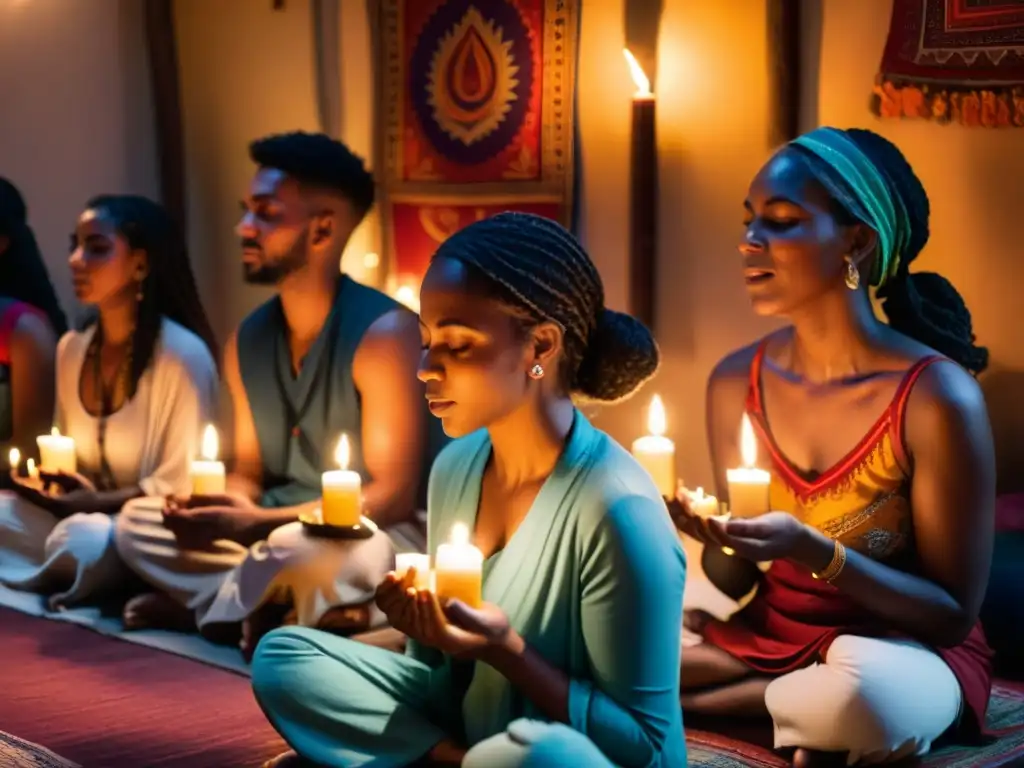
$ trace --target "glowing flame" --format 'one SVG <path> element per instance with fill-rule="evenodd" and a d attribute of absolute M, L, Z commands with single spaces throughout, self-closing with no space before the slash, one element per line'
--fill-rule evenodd
<path fill-rule="evenodd" d="M 740 446 L 742 459 L 745 467 L 750 468 L 755 467 L 757 456 L 757 443 L 753 428 L 748 415 L 744 413 L 742 419 L 741 425 Z"/>
<path fill-rule="evenodd" d="M 455 545 L 464 545 L 469 543 L 469 531 L 467 526 L 462 523 L 455 523 L 451 529 L 450 542 Z"/>
<path fill-rule="evenodd" d="M 201 447 L 201 454 L 204 460 L 209 461 L 216 461 L 219 453 L 219 439 L 217 431 L 212 424 L 208 424 L 204 430 Z"/>
<path fill-rule="evenodd" d="M 9 462 L 11 470 L 17 469 L 20 463 L 21 456 L 19 449 L 15 447 L 10 449 L 9 456 Z"/>
<path fill-rule="evenodd" d="M 346 434 L 342 434 L 339 440 L 335 451 L 334 458 L 340 469 L 347 470 L 350 462 L 351 449 L 348 438 Z"/>
<path fill-rule="evenodd" d="M 34 459 L 30 458 L 27 461 L 27 468 L 28 476 L 34 479 L 38 478 L 38 470 L 35 463 Z"/>
<path fill-rule="evenodd" d="M 693 495 L 694 501 L 704 501 L 704 490 L 702 487 L 698 487 Z"/>
<path fill-rule="evenodd" d="M 628 49 L 624 49 L 623 52 L 630 71 L 631 77 L 636 87 L 635 97 L 651 97 L 650 81 L 633 55 Z"/>
<path fill-rule="evenodd" d="M 380 258 L 378 254 L 373 252 L 369 252 L 364 255 L 363 263 L 365 269 L 376 269 L 380 263 Z"/>
<path fill-rule="evenodd" d="M 667 429 L 665 409 L 661 397 L 657 394 L 653 396 L 648 412 L 647 424 L 649 433 L 655 436 L 663 436 Z"/>
<path fill-rule="evenodd" d="M 399 302 L 418 314 L 420 310 L 419 299 L 416 290 L 411 286 L 406 284 L 398 287 L 394 293 L 394 298 Z"/>
<path fill-rule="evenodd" d="M 61 434 L 57 426 L 53 426 L 51 430 L 51 436 L 57 437 L 61 436 Z"/>

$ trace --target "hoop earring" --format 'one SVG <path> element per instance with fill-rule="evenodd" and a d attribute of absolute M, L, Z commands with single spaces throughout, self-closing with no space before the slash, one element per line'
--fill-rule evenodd
<path fill-rule="evenodd" d="M 848 289 L 852 291 L 858 290 L 860 286 L 860 274 L 857 267 L 850 257 L 845 257 L 846 263 L 846 268 L 844 280 Z"/>
<path fill-rule="evenodd" d="M 541 379 L 545 374 L 545 370 L 541 364 L 537 363 L 529 370 L 529 375 L 531 379 L 537 380 Z"/>

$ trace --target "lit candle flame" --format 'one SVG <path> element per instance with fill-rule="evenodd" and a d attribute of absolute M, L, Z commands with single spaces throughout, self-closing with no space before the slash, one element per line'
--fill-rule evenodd
<path fill-rule="evenodd" d="M 420 310 L 419 300 L 415 289 L 409 285 L 401 285 L 395 290 L 394 297 L 397 301 L 418 314 Z"/>
<path fill-rule="evenodd" d="M 653 396 L 648 412 L 648 417 L 647 421 L 649 434 L 660 437 L 664 435 L 667 429 L 666 415 L 662 400 L 658 394 Z"/>
<path fill-rule="evenodd" d="M 16 470 L 19 466 L 21 457 L 20 452 L 18 448 L 15 447 L 10 449 L 9 456 L 9 462 L 11 470 Z"/>
<path fill-rule="evenodd" d="M 51 436 L 58 437 L 61 435 L 59 428 L 57 426 L 53 426 L 51 430 Z"/>
<path fill-rule="evenodd" d="M 342 434 L 337 445 L 334 456 L 336 462 L 341 470 L 348 470 L 350 459 L 351 450 L 348 438 L 346 434 Z"/>
<path fill-rule="evenodd" d="M 30 458 L 27 461 L 27 468 L 28 476 L 33 479 L 38 478 L 38 471 L 34 459 Z"/>
<path fill-rule="evenodd" d="M 455 523 L 451 529 L 450 540 L 451 544 L 460 545 L 468 544 L 469 540 L 469 531 L 467 526 L 463 523 Z"/>
<path fill-rule="evenodd" d="M 204 431 L 201 447 L 201 453 L 204 460 L 209 461 L 216 461 L 219 453 L 219 440 L 217 431 L 212 424 L 208 424 Z"/>
<path fill-rule="evenodd" d="M 702 501 L 704 498 L 704 490 L 702 487 L 698 487 L 693 495 L 696 501 Z"/>
<path fill-rule="evenodd" d="M 740 445 L 741 455 L 745 468 L 754 468 L 757 460 L 757 443 L 751 421 L 745 412 L 742 418 L 741 426 Z"/>
<path fill-rule="evenodd" d="M 635 95 L 636 97 L 647 98 L 652 96 L 649 79 L 636 59 L 628 49 L 624 49 L 623 52 L 629 68 L 632 79 L 637 89 Z"/>

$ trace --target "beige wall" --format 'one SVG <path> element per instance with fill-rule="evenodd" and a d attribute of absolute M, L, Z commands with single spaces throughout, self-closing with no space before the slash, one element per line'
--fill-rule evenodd
<path fill-rule="evenodd" d="M 100 192 L 130 192 L 153 195 L 159 192 L 149 83 L 140 3 L 130 0 L 91 0 L 87 2 L 60 0 L 0 0 L 0 174 L 12 180 L 26 197 L 33 227 L 66 309 L 73 315 L 75 310 L 66 263 L 69 235 L 87 198 Z"/>
<path fill-rule="evenodd" d="M 641 397 L 600 414 L 598 422 L 627 444 L 642 429 L 644 408 L 654 392 L 662 393 L 677 443 L 681 475 L 693 485 L 709 483 L 702 416 L 704 380 L 719 356 L 770 327 L 747 310 L 734 247 L 740 236 L 740 202 L 749 179 L 767 156 L 764 0 L 726 0 L 716 3 L 663 0 L 657 80 L 661 183 L 658 326 L 665 366 Z M 901 145 L 929 189 L 933 208 L 933 240 L 918 266 L 947 273 L 973 308 L 979 339 L 993 350 L 993 373 L 988 379 L 1006 486 L 1009 458 L 1024 456 L 1024 412 L 1017 392 L 1024 374 L 1024 344 L 1018 343 L 1019 219 L 1024 175 L 1024 131 L 993 131 L 915 122 L 880 122 L 865 108 L 888 24 L 888 1 L 806 0 L 809 74 L 805 123 L 872 127 Z M 126 0 L 91 0 L 89 4 L 59 0 L 0 0 L 0 171 L 23 185 L 51 265 L 62 265 L 66 235 L 83 199 L 97 190 L 156 191 L 137 3 Z M 264 295 L 241 284 L 233 226 L 251 169 L 244 149 L 251 138 L 273 131 L 316 127 L 309 4 L 292 1 L 283 13 L 258 0 L 176 0 L 188 160 L 190 240 L 206 303 L 223 333 Z M 624 0 L 587 3 L 582 18 L 579 102 L 582 141 L 581 232 L 606 280 L 609 304 L 622 309 L 627 293 L 629 99 L 632 88 L 622 60 Z M 365 3 L 343 0 L 341 23 L 343 136 L 356 150 L 372 156 L 371 60 Z M 362 253 L 376 248 L 372 224 L 358 234 L 346 255 L 346 267 L 360 274 Z M 67 297 L 65 270 L 57 272 Z"/>

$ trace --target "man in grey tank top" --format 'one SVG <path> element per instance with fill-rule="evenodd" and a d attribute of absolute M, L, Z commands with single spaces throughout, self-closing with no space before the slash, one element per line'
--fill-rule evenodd
<path fill-rule="evenodd" d="M 343 144 L 322 134 L 289 133 L 260 139 L 249 147 L 256 168 L 236 231 L 241 241 L 243 274 L 248 283 L 273 286 L 277 294 L 246 317 L 225 345 L 223 372 L 233 407 L 233 460 L 226 493 L 183 500 L 154 514 L 152 502 L 132 504 L 122 513 L 116 537 L 122 558 L 157 591 L 134 599 L 124 613 L 129 626 L 198 627 L 205 635 L 235 637 L 242 628 L 242 650 L 251 653 L 259 636 L 289 613 L 298 623 L 356 631 L 375 625 L 381 617 L 372 604 L 373 590 L 393 564 L 395 551 L 425 551 L 425 534 L 417 510 L 423 509 L 429 464 L 444 442 L 431 419 L 416 374 L 421 349 L 417 316 L 384 294 L 340 273 L 340 259 L 348 239 L 374 203 L 374 181 L 361 160 Z M 334 450 L 343 434 L 349 447 L 348 467 L 361 475 L 364 514 L 382 529 L 366 540 L 337 542 L 311 538 L 297 519 L 320 506 L 322 473 L 338 468 Z"/>

